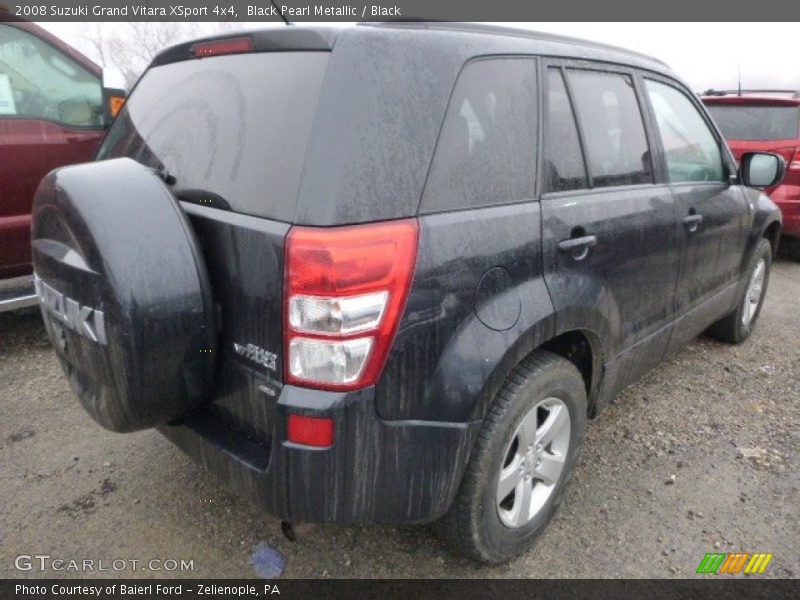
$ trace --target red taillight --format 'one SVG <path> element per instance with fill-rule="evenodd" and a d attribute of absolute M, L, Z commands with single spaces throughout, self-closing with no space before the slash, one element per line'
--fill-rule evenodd
<path fill-rule="evenodd" d="M 329 447 L 333 445 L 334 429 L 333 419 L 312 417 L 294 414 L 289 414 L 287 424 L 287 438 L 289 442 L 308 446 L 321 447 Z"/>
<path fill-rule="evenodd" d="M 254 50 L 253 42 L 251 37 L 239 37 L 200 43 L 192 45 L 190 51 L 194 58 L 201 58 L 229 54 L 243 53 L 250 52 Z"/>
<path fill-rule="evenodd" d="M 284 304 L 285 378 L 288 383 L 329 390 L 354 390 L 374 384 L 380 375 L 401 317 L 412 279 L 417 251 L 418 225 L 415 219 L 374 224 L 329 228 L 294 227 L 289 233 L 286 246 L 286 276 Z"/>

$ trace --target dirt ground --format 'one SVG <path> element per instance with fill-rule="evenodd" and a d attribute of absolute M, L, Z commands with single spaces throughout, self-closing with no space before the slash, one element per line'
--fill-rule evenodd
<path fill-rule="evenodd" d="M 754 335 L 738 348 L 701 338 L 627 390 L 590 426 L 583 457 L 559 514 L 534 549 L 508 566 L 486 567 L 452 556 L 426 527 L 318 527 L 293 544 L 282 536 L 279 522 L 231 493 L 153 430 L 120 436 L 97 427 L 77 404 L 50 348 L 36 313 L 0 315 L 0 577 L 53 576 L 131 576 L 250 577 L 283 569 L 286 577 L 691 577 L 706 552 L 773 552 L 765 576 L 800 577 L 800 288 L 800 263 L 775 263 L 766 304 Z M 66 560 L 125 560 L 126 570 L 101 572 L 16 570 L 15 558 L 20 555 L 43 555 Z M 193 561 L 193 570 L 150 570 L 138 566 L 153 559 Z"/>

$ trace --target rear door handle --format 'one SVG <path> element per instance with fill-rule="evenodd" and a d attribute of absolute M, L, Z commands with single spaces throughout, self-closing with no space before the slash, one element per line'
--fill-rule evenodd
<path fill-rule="evenodd" d="M 558 247 L 559 251 L 571 254 L 574 260 L 581 260 L 585 259 L 589 252 L 589 248 L 596 246 L 597 242 L 597 238 L 594 234 L 580 237 L 566 239 L 559 242 Z"/>
<path fill-rule="evenodd" d="M 683 222 L 691 233 L 697 231 L 699 225 L 703 220 L 703 215 L 699 214 L 689 214 L 683 218 Z"/>

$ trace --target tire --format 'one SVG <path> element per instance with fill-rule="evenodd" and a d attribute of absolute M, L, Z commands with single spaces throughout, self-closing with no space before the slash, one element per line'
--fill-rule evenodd
<path fill-rule="evenodd" d="M 768 240 L 762 238 L 758 244 L 749 265 L 747 273 L 747 284 L 737 301 L 737 308 L 729 314 L 712 325 L 708 331 L 711 336 L 721 341 L 733 344 L 739 344 L 748 338 L 753 330 L 761 311 L 769 280 L 772 256 L 772 249 Z M 760 268 L 762 264 L 764 270 L 760 285 L 757 289 L 752 286 L 756 275 L 755 271 Z M 753 304 L 757 297 L 757 303 Z"/>
<path fill-rule="evenodd" d="M 84 408 L 97 422 L 111 431 L 126 432 L 148 428 L 176 420 L 204 402 L 213 384 L 216 341 L 216 317 L 206 266 L 190 225 L 169 187 L 148 168 L 125 158 L 64 167 L 49 173 L 39 185 L 32 210 L 32 250 L 36 284 L 45 327 L 65 373 Z"/>
<path fill-rule="evenodd" d="M 583 443 L 587 416 L 587 397 L 583 377 L 570 361 L 549 352 L 537 351 L 521 362 L 505 382 L 487 414 L 454 503 L 449 511 L 433 528 L 447 542 L 454 551 L 485 563 L 499 563 L 507 561 L 531 547 L 550 521 L 562 499 L 564 490 L 571 476 Z M 524 464 L 519 462 L 521 433 L 531 414 L 537 414 L 535 440 L 548 423 L 556 424 L 568 414 L 569 420 L 559 430 L 551 429 L 554 436 L 547 445 L 538 456 L 549 466 L 554 466 L 553 458 L 564 457 L 563 466 L 551 485 L 537 478 L 541 474 L 539 470 L 530 471 L 537 463 L 528 461 Z M 524 473 L 527 468 L 533 484 L 530 489 L 540 491 L 532 493 L 528 521 L 524 516 L 517 495 L 521 485 L 528 486 Z M 522 481 L 501 503 L 499 486 L 501 475 L 509 482 L 512 472 Z"/>

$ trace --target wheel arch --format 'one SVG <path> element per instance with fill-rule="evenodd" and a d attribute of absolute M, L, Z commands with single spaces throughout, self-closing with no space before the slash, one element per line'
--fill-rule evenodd
<path fill-rule="evenodd" d="M 603 350 L 599 336 L 589 329 L 577 328 L 562 332 L 557 334 L 551 330 L 548 336 L 541 335 L 545 327 L 534 327 L 523 335 L 510 347 L 492 374 L 487 380 L 488 393 L 484 394 L 473 410 L 473 418 L 480 420 L 484 418 L 491 404 L 507 379 L 518 365 L 535 352 L 545 350 L 565 358 L 575 366 L 581 375 L 585 385 L 587 394 L 588 414 L 592 418 L 596 413 L 597 401 L 601 387 L 603 371 Z"/>
<path fill-rule="evenodd" d="M 772 248 L 772 256 L 775 257 L 777 253 L 780 239 L 781 229 L 781 223 L 777 220 L 772 220 L 765 228 L 762 237 L 767 239 L 769 241 Z"/>
<path fill-rule="evenodd" d="M 591 331 L 586 329 L 575 329 L 562 333 L 542 344 L 538 349 L 543 349 L 563 357 L 571 362 L 580 372 L 585 384 L 587 395 L 588 413 L 590 417 L 595 416 L 597 403 L 603 371 L 603 352 L 599 337 Z"/>

